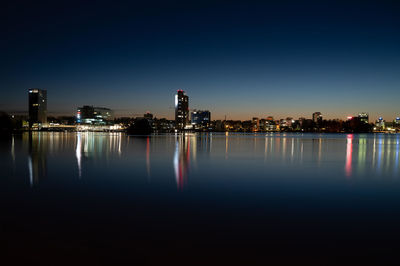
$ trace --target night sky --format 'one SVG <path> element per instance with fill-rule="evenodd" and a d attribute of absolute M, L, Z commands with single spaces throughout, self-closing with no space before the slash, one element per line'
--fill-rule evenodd
<path fill-rule="evenodd" d="M 276 118 L 311 116 L 312 112 L 319 111 L 327 118 L 342 118 L 362 112 L 370 112 L 370 121 L 380 115 L 389 121 L 400 114 L 400 1 L 270 1 L 191 1 L 146 1 L 126 3 L 115 1 L 65 1 L 31 2 L 11 1 L 1 7 L 1 38 L 0 83 L 1 91 L 0 110 L 26 112 L 28 88 L 47 88 L 49 115 L 74 114 L 79 105 L 93 105 L 113 108 L 117 115 L 137 116 L 149 110 L 158 117 L 173 118 L 174 95 L 177 89 L 183 88 L 190 97 L 190 109 L 210 109 L 213 119 L 248 119 L 272 115 Z"/>

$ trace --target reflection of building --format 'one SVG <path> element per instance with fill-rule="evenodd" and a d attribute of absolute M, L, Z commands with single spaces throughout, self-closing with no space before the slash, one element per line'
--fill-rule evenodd
<path fill-rule="evenodd" d="M 178 90 L 176 95 L 175 96 L 175 115 L 176 129 L 181 130 L 183 130 L 187 124 L 189 119 L 189 102 L 188 97 L 183 90 Z"/>
<path fill-rule="evenodd" d="M 352 161 L 353 143 L 353 136 L 352 134 L 348 134 L 346 140 L 347 140 L 346 151 L 346 158 L 345 169 L 346 175 L 347 177 L 351 177 L 352 173 Z"/>
<path fill-rule="evenodd" d="M 43 89 L 32 88 L 34 89 L 29 89 L 29 126 L 31 127 L 36 126 L 41 127 L 42 125 L 47 123 L 47 91 Z"/>
<path fill-rule="evenodd" d="M 103 125 L 109 124 L 113 117 L 113 113 L 111 109 L 100 107 L 86 106 L 84 106 L 77 109 L 77 123 L 82 124 Z"/>
<path fill-rule="evenodd" d="M 95 133 L 85 131 L 87 132 L 76 132 L 76 140 L 75 155 L 77 162 L 78 175 L 80 179 L 83 175 L 82 171 L 83 171 L 84 166 L 83 164 L 84 160 L 96 160 L 104 158 L 108 159 L 109 154 L 117 154 L 121 155 L 123 146 L 122 142 L 121 133 L 111 133 L 100 137 Z"/>
<path fill-rule="evenodd" d="M 203 130 L 207 130 L 210 126 L 211 119 L 211 115 L 209 111 L 203 111 L 199 110 L 197 111 L 195 110 L 191 112 L 191 123 L 194 129 Z"/>
<path fill-rule="evenodd" d="M 178 189 L 183 189 L 187 181 L 187 177 L 190 163 L 190 140 L 188 137 L 184 136 L 179 136 L 176 140 L 175 147 L 174 160 L 173 160 L 175 175 L 176 180 Z"/>
<path fill-rule="evenodd" d="M 29 133 L 29 139 L 28 143 L 29 151 L 28 163 L 29 175 L 29 182 L 32 187 L 35 184 L 39 183 L 39 181 L 45 179 L 47 176 L 47 158 L 46 154 L 47 150 L 47 140 L 40 140 L 40 133 Z"/>
<path fill-rule="evenodd" d="M 369 117 L 368 113 L 360 113 L 358 116 L 360 122 L 363 123 L 368 124 L 369 122 Z"/>

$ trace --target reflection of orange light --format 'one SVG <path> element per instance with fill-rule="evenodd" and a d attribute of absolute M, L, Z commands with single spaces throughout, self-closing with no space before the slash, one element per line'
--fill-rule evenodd
<path fill-rule="evenodd" d="M 347 134 L 347 139 L 346 156 L 346 167 L 345 165 L 346 176 L 350 177 L 352 173 L 352 145 L 353 135 L 349 134 L 348 136 Z"/>

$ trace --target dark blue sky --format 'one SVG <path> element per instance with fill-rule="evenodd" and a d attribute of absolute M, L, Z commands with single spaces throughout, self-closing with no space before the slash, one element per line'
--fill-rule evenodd
<path fill-rule="evenodd" d="M 173 117 L 174 94 L 179 87 L 185 89 L 190 98 L 190 108 L 209 109 L 214 118 L 248 119 L 254 116 L 296 117 L 303 116 L 310 117 L 312 112 L 319 111 L 329 118 L 341 118 L 364 111 L 369 112 L 372 119 L 381 114 L 388 120 L 400 115 L 398 99 L 400 94 L 400 1 L 274 1 L 270 4 L 265 1 L 144 1 L 128 4 L 116 1 L 68 1 L 28 2 L 14 1 L 7 4 L 1 14 L 1 37 L 0 85 L 2 92 L 0 109 L 11 111 L 27 111 L 27 89 L 31 87 L 47 88 L 49 112 L 55 114 L 74 114 L 76 107 L 85 104 L 109 107 L 121 115 L 132 115 L 150 111 L 158 117 Z"/>

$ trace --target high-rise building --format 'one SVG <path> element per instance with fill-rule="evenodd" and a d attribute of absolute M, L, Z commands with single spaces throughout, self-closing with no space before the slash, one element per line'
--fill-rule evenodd
<path fill-rule="evenodd" d="M 206 110 L 202 111 L 203 110 L 193 110 L 191 113 L 191 123 L 194 129 L 202 130 L 206 130 L 210 127 L 211 119 L 211 115 L 210 111 Z"/>
<path fill-rule="evenodd" d="M 369 117 L 368 113 L 360 113 L 358 116 L 360 122 L 363 123 L 368 124 L 369 122 Z"/>
<path fill-rule="evenodd" d="M 29 127 L 40 127 L 47 123 L 47 90 L 44 89 L 32 88 L 30 89 L 29 90 Z"/>
<path fill-rule="evenodd" d="M 79 107 L 77 110 L 77 117 L 76 115 L 77 120 L 76 120 L 78 124 L 99 125 L 104 125 L 109 124 L 113 117 L 113 112 L 111 109 L 100 107 L 86 106 L 82 106 L 84 107 Z"/>
<path fill-rule="evenodd" d="M 321 112 L 314 112 L 312 116 L 313 118 L 313 122 L 318 125 L 320 125 L 322 122 L 322 116 Z"/>
<path fill-rule="evenodd" d="M 189 121 L 189 99 L 188 97 L 183 90 L 178 90 L 176 95 L 175 96 L 175 117 L 176 129 L 179 130 L 183 130 L 188 123 Z"/>

